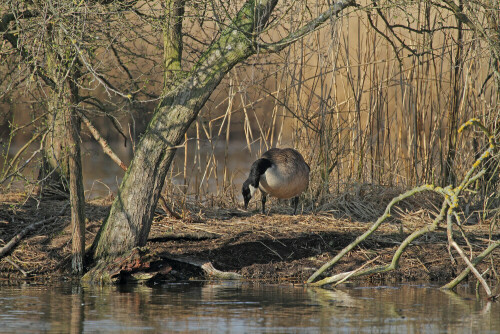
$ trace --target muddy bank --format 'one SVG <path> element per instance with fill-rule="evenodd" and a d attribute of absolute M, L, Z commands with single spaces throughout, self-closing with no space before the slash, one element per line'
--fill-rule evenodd
<path fill-rule="evenodd" d="M 367 229 L 374 221 L 358 221 L 332 213 L 314 213 L 292 216 L 287 213 L 292 208 L 273 206 L 269 215 L 245 212 L 237 209 L 198 209 L 186 219 L 174 219 L 159 209 L 153 225 L 145 251 L 150 259 L 148 272 L 161 273 L 161 279 L 172 280 L 205 278 L 202 270 L 188 262 L 210 263 L 218 270 L 237 273 L 249 280 L 290 283 L 302 283 L 317 269 Z M 27 279 L 31 280 L 52 281 L 70 279 L 71 246 L 69 209 L 62 216 L 29 232 L 9 253 L 0 260 L 0 278 L 4 283 Z M 363 280 L 429 280 L 448 281 L 457 275 L 465 266 L 463 262 L 455 253 L 452 260 L 448 252 L 446 232 L 443 228 L 418 240 L 410 246 L 401 258 L 400 268 L 393 272 L 368 276 Z M 368 239 L 357 247 L 335 266 L 328 274 L 357 269 L 368 260 L 377 265 L 388 263 L 402 240 L 416 229 L 430 223 L 435 213 L 431 210 L 421 208 L 417 210 L 401 210 Z M 24 202 L 23 196 L 16 194 L 2 195 L 0 209 L 0 248 L 25 227 L 37 221 L 57 215 L 66 205 L 66 201 L 50 201 L 40 202 L 30 199 Z M 471 220 L 463 227 L 475 254 L 487 247 L 489 240 L 500 239 L 498 228 L 490 234 L 489 224 L 479 224 Z M 110 199 L 101 199 L 87 203 L 86 243 L 90 245 L 109 209 Z M 497 249 L 478 269 L 493 264 L 496 271 L 500 270 L 500 250 Z M 465 241 L 457 234 L 456 239 L 468 250 Z"/>

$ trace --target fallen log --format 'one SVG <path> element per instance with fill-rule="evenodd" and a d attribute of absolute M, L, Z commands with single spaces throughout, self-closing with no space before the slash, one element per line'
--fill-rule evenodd
<path fill-rule="evenodd" d="M 184 256 L 180 256 L 166 255 L 163 254 L 159 256 L 164 259 L 171 260 L 192 265 L 201 268 L 208 278 L 212 278 L 224 280 L 239 280 L 243 278 L 240 274 L 232 272 L 227 272 L 221 271 L 215 268 L 211 262 L 203 260 L 197 259 L 192 258 Z"/>

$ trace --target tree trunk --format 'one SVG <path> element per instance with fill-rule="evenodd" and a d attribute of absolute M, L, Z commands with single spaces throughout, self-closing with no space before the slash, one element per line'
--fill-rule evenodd
<path fill-rule="evenodd" d="M 68 158 L 70 201 L 71 209 L 72 245 L 72 273 L 80 276 L 83 272 L 83 261 L 85 249 L 85 202 L 82 167 L 80 144 L 80 135 L 81 121 L 75 110 L 75 106 L 72 106 L 66 110 L 66 131 Z M 77 87 L 71 84 L 71 97 L 78 97 Z"/>
<path fill-rule="evenodd" d="M 66 140 L 67 114 L 72 103 L 71 92 L 66 84 L 66 80 L 62 75 L 68 71 L 64 67 L 64 62 L 61 58 L 57 45 L 64 45 L 64 36 L 50 27 L 47 32 L 46 37 L 46 44 L 54 47 L 48 47 L 46 51 L 46 56 L 47 60 L 46 65 L 48 75 L 54 84 L 48 91 L 48 99 L 47 104 L 48 114 L 46 117 L 46 125 L 48 129 L 47 135 L 43 143 L 42 158 L 42 165 L 40 169 L 38 178 L 41 183 L 40 194 L 42 197 L 59 198 L 68 198 L 69 194 L 69 173 L 67 161 Z"/>
<path fill-rule="evenodd" d="M 164 0 L 164 11 L 166 18 L 163 26 L 164 58 L 164 64 L 165 68 L 164 73 L 164 86 L 165 90 L 169 90 L 182 76 L 182 68 L 181 63 L 183 46 L 182 37 L 182 21 L 184 13 L 185 4 L 185 0 Z"/>
<path fill-rule="evenodd" d="M 123 179 L 117 196 L 111 208 L 109 215 L 95 239 L 93 246 L 94 260 L 114 258 L 136 247 L 145 245 L 149 233 L 154 212 L 167 172 L 175 153 L 175 147 L 180 144 L 184 135 L 206 101 L 228 71 L 234 66 L 254 53 L 254 40 L 248 37 L 263 28 L 278 0 L 260 1 L 256 3 L 250 0 L 244 5 L 231 25 L 223 31 L 220 37 L 204 54 L 186 78 L 164 97 L 156 109 L 146 131 L 137 147 L 135 155 Z"/>
<path fill-rule="evenodd" d="M 69 105 L 68 101 L 62 99 L 59 92 L 51 90 L 49 94 L 48 108 L 49 112 L 46 122 L 47 122 L 48 132 L 43 143 L 42 156 L 42 164 L 39 171 L 38 179 L 40 182 L 40 194 L 42 198 L 47 197 L 54 198 L 67 198 L 69 194 L 68 179 L 68 171 L 65 154 L 66 122 L 63 110 Z"/>

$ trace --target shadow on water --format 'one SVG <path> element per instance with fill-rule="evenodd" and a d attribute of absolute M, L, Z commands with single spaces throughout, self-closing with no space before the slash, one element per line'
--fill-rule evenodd
<path fill-rule="evenodd" d="M 310 333 L 333 332 L 404 332 L 408 333 L 429 332 L 480 333 L 497 331 L 500 326 L 500 304 L 476 299 L 469 286 L 460 286 L 461 292 L 466 298 L 440 291 L 437 287 L 429 285 L 404 284 L 391 286 L 374 286 L 345 285 L 337 290 L 314 289 L 302 287 L 263 285 L 244 283 L 206 282 L 192 282 L 188 283 L 158 285 L 154 287 L 138 286 L 102 287 L 60 286 L 31 286 L 1 287 L 0 292 L 0 321 L 3 332 L 69 332 L 73 333 L 94 332 L 239 333 L 288 333 L 293 332 Z"/>

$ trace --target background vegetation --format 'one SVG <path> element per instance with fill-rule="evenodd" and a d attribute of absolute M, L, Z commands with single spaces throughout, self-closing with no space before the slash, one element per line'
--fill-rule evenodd
<path fill-rule="evenodd" d="M 498 112 L 498 70 L 496 61 L 492 56 L 492 43 L 498 43 L 498 9 L 494 1 L 459 4 L 476 26 L 484 27 L 484 36 L 459 21 L 445 2 L 417 1 L 364 2 L 348 17 L 331 18 L 331 23 L 276 55 L 261 55 L 234 69 L 212 97 L 186 138 L 186 159 L 180 159 L 172 172 L 179 173 L 200 199 L 214 193 L 237 193 L 239 189 L 227 167 L 232 153 L 242 151 L 231 140 L 243 137 L 253 158 L 271 146 L 298 146 L 313 167 L 313 182 L 309 197 L 321 200 L 325 195 L 343 192 L 351 187 L 351 182 L 407 187 L 428 182 L 442 185 L 450 183 L 470 165 L 488 142 L 474 131 L 457 136 L 458 125 L 476 116 L 495 132 Z M 63 69 L 73 66 L 75 52 L 82 53 L 75 82 L 79 89 L 76 104 L 78 112 L 88 117 L 109 142 L 134 143 L 143 129 L 163 87 L 164 64 L 161 35 L 163 22 L 162 2 L 50 2 L 35 3 L 43 15 L 32 15 L 29 2 L 6 1 L 2 6 L 1 98 L 4 153 L 13 143 L 16 150 L 34 135 L 31 146 L 47 137 L 56 119 L 49 117 L 51 86 L 71 75 Z M 238 3 L 202 2 L 186 2 L 183 34 L 184 48 L 182 63 L 185 70 L 191 67 L 205 45 L 210 44 L 217 25 L 223 24 L 240 7 Z M 281 27 L 283 36 L 327 8 L 327 2 L 306 3 L 297 1 L 281 7 L 276 17 L 286 16 L 287 25 Z M 4 160 L 2 179 L 3 188 L 15 177 L 23 178 L 24 161 L 37 162 L 42 155 L 32 156 L 32 150 L 16 161 Z M 50 64 L 50 54 L 59 55 L 62 63 Z M 217 145 L 226 145 L 226 153 L 214 155 Z M 92 140 L 86 129 L 81 140 Z M 281 37 L 268 35 L 269 42 Z M 17 152 L 10 148 L 11 156 Z"/>

